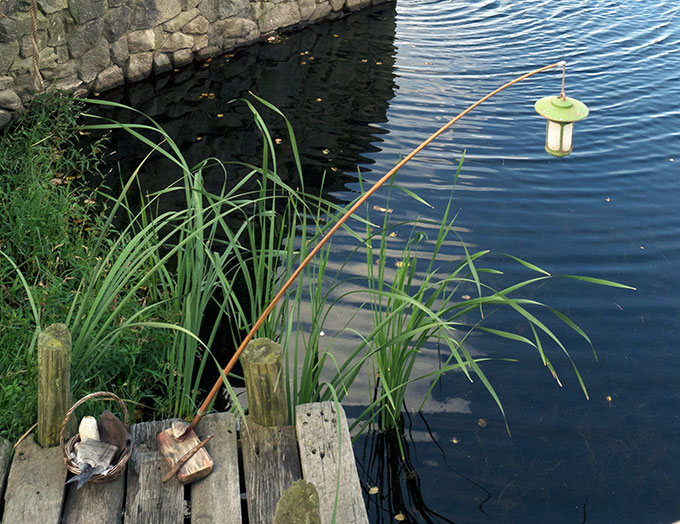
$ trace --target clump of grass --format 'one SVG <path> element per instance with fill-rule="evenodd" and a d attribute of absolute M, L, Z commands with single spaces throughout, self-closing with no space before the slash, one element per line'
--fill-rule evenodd
<path fill-rule="evenodd" d="M 15 302 L 3 308 L 2 348 L 21 347 L 21 352 L 2 351 L 1 403 L 14 406 L 0 421 L 3 433 L 10 434 L 31 424 L 30 399 L 35 397 L 34 345 L 37 332 L 50 321 L 66 321 L 73 338 L 73 385 L 77 396 L 99 389 L 115 389 L 131 400 L 151 399 L 158 415 L 187 417 L 195 411 L 202 377 L 209 369 L 217 378 L 221 367 L 211 354 L 221 321 L 234 327 L 234 343 L 252 325 L 318 239 L 352 206 L 343 208 L 314 195 L 306 195 L 292 126 L 286 121 L 297 172 L 284 179 L 278 171 L 273 141 L 258 107 L 246 100 L 264 142 L 260 166 L 240 164 L 247 172 L 232 184 L 226 184 L 231 166 L 217 159 L 206 159 L 191 167 L 169 134 L 151 118 L 135 125 L 101 120 L 87 126 L 88 131 L 125 130 L 147 145 L 151 154 L 163 155 L 177 168 L 179 184 L 143 198 L 140 210 L 128 206 L 128 193 L 136 187 L 144 161 L 127 177 L 120 195 L 90 194 L 54 185 L 50 181 L 75 178 L 95 168 L 101 153 L 101 141 L 88 150 L 67 147 L 78 133 L 73 102 L 56 99 L 66 117 L 49 120 L 58 127 L 38 132 L 32 128 L 47 125 L 47 109 L 25 125 L 16 127 L 17 145 L 0 178 L 8 190 L 39 191 L 56 201 L 43 211 L 27 195 L 22 213 L 4 204 L 16 217 L 0 239 L 0 291 Z M 417 379 L 435 381 L 447 371 L 460 370 L 468 378 L 477 377 L 502 410 L 501 400 L 479 365 L 486 359 L 474 359 L 464 346 L 468 334 L 479 329 L 535 348 L 544 364 L 557 376 L 542 344 L 546 338 L 566 353 L 566 348 L 533 310 L 548 311 L 589 343 L 587 335 L 562 313 L 516 294 L 526 287 L 553 276 L 532 264 L 513 259 L 537 275 L 497 291 L 481 278 L 499 271 L 479 266 L 488 251 L 470 253 L 455 232 L 450 202 L 440 220 L 418 220 L 391 225 L 386 213 L 381 227 L 372 223 L 369 216 L 356 218 L 357 230 L 344 226 L 358 243 L 333 276 L 329 274 L 330 242 L 312 261 L 257 333 L 281 342 L 286 356 L 286 387 L 291 405 L 321 400 L 342 400 L 360 373 L 371 367 L 376 380 L 374 395 L 354 427 L 365 427 L 377 418 L 382 431 L 398 426 L 408 384 Z M 356 334 L 357 343 L 341 356 L 320 341 L 322 329 L 343 299 L 361 297 L 355 311 L 338 330 Z M 513 311 L 531 325 L 532 339 L 484 324 L 484 309 L 500 307 Z M 421 376 L 412 376 L 421 351 L 434 343 L 449 349 L 443 365 Z M 388 238 L 395 228 L 410 228 L 397 270 L 388 269 Z M 462 242 L 461 260 L 454 264 L 443 264 L 438 254 L 451 235 Z M 176 191 L 184 193 L 183 208 L 155 214 L 156 200 Z M 213 194 L 204 188 L 203 178 L 208 170 L 221 170 L 226 178 L 222 191 Z M 364 255 L 366 272 L 351 281 L 342 277 L 343 268 L 358 254 Z M 43 166 L 38 174 L 27 168 L 22 179 L 12 180 L 8 169 L 19 169 L 26 158 L 36 159 L 30 166 Z M 37 221 L 29 245 L 15 234 L 21 222 Z M 366 314 L 372 319 L 369 328 L 359 333 L 352 326 L 352 317 Z M 460 286 L 471 286 L 478 295 L 465 301 L 456 300 Z M 127 214 L 127 225 L 118 231 L 113 224 L 118 213 Z M 597 284 L 626 287 L 598 279 L 569 276 Z M 254 96 L 261 105 L 285 118 L 274 106 Z M 91 200 L 102 202 L 99 214 L 90 212 Z M 15 314 L 28 304 L 32 316 Z M 206 327 L 208 307 L 217 312 Z M 90 102 L 125 108 L 111 101 Z M 422 230 L 437 231 L 431 241 Z M 575 370 L 584 392 L 585 385 Z"/>
<path fill-rule="evenodd" d="M 108 242 L 98 245 L 97 236 L 105 222 L 106 206 L 96 188 L 103 182 L 100 171 L 104 154 L 105 139 L 86 140 L 77 118 L 81 107 L 70 95 L 53 91 L 36 96 L 18 122 L 0 132 L 0 255 L 0 374 L 0 404 L 4 407 L 0 419 L 0 435 L 12 437 L 24 431 L 34 422 L 37 378 L 35 343 L 39 329 L 54 322 L 64 322 L 83 283 L 103 252 L 110 247 Z M 139 362 L 145 345 L 140 334 L 128 333 L 118 346 L 116 357 L 81 369 L 74 365 L 73 384 L 76 396 L 90 388 L 117 385 L 134 398 L 138 398 L 145 379 L 138 377 L 133 385 L 129 380 Z M 133 314 L 129 308 L 124 314 Z"/>

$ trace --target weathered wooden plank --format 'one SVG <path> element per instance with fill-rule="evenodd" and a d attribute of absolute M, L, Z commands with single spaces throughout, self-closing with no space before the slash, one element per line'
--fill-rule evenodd
<path fill-rule="evenodd" d="M 133 451 L 127 467 L 127 491 L 124 520 L 125 524 L 182 524 L 184 520 L 184 488 L 175 478 L 164 484 L 160 481 L 168 467 L 158 448 L 157 437 L 158 433 L 170 427 L 173 420 L 166 420 L 132 425 L 131 432 L 133 443 Z"/>
<path fill-rule="evenodd" d="M 301 478 L 299 458 L 294 428 L 290 426 L 271 428 L 261 426 L 251 420 L 247 420 L 247 427 L 241 427 L 241 439 L 248 509 L 249 524 L 271 524 L 274 519 L 277 502 L 285 490 L 296 480 Z"/>
<path fill-rule="evenodd" d="M 303 478 L 316 486 L 319 494 L 322 524 L 330 524 L 335 504 L 339 470 L 339 486 L 336 522 L 346 524 L 368 524 L 368 519 L 361 491 L 350 437 L 344 410 L 341 405 L 337 411 L 334 402 L 324 402 L 296 406 L 296 427 Z M 340 435 L 338 431 L 338 421 L 340 425 Z"/>
<path fill-rule="evenodd" d="M 0 437 L 0 497 L 4 496 L 7 478 L 7 477 L 11 463 L 12 453 L 12 444 L 5 439 Z"/>
<path fill-rule="evenodd" d="M 104 524 L 121 524 L 123 516 L 124 490 L 125 474 L 118 478 L 110 481 L 94 483 L 89 482 L 79 489 L 72 482 L 67 492 L 66 502 L 62 519 L 62 524 L 89 524 L 93 523 Z"/>
<path fill-rule="evenodd" d="M 202 440 L 209 435 L 213 436 L 212 440 L 205 446 L 214 463 L 213 471 L 208 477 L 191 484 L 191 524 L 241 524 L 242 520 L 239 480 L 238 449 L 235 417 L 229 413 L 215 413 L 203 418 L 196 430 Z"/>
<path fill-rule="evenodd" d="M 2 522 L 8 524 L 38 523 L 43 524 L 58 524 L 60 519 L 64 496 L 64 488 L 67 472 L 60 447 L 42 448 L 30 436 L 19 444 L 15 452 L 10 471 L 5 496 L 5 509 Z"/>

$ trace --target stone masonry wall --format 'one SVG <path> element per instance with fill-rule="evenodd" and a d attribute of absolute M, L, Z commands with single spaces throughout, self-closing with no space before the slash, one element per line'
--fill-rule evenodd
<path fill-rule="evenodd" d="M 381 2 L 386 0 L 58 0 L 38 0 L 37 28 L 40 70 L 45 85 L 72 91 L 81 96 L 91 92 L 100 92 L 156 74 L 160 74 L 198 60 L 203 60 L 283 30 L 341 16 L 345 13 Z M 21 111 L 33 95 L 33 49 L 31 39 L 31 24 L 30 0 L 0 0 L 0 127 L 10 122 L 14 113 Z"/>

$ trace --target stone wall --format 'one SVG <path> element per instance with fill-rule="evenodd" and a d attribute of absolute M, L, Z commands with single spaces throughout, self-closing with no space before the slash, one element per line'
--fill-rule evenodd
<path fill-rule="evenodd" d="M 127 82 L 134 82 L 155 74 L 161 74 L 196 60 L 203 60 L 278 32 L 341 16 L 345 13 L 384 1 L 379 0 L 62 0 L 38 0 L 37 33 L 40 69 L 45 85 L 72 91 L 79 95 L 107 90 Z M 9 122 L 15 112 L 21 111 L 34 93 L 30 0 L 0 0 L 0 127 Z"/>

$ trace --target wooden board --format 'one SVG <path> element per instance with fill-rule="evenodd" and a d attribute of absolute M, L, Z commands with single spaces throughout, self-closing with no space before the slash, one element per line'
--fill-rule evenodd
<path fill-rule="evenodd" d="M 104 524 L 120 524 L 123 518 L 124 486 L 125 474 L 111 481 L 97 483 L 88 482 L 78 490 L 74 482 L 69 484 L 62 524 L 89 524 L 93 523 Z"/>
<path fill-rule="evenodd" d="M 0 437 L 0 496 L 4 495 L 7 477 L 11 463 L 12 455 L 13 451 L 11 443 L 5 439 Z"/>
<path fill-rule="evenodd" d="M 182 440 L 177 440 L 172 429 L 168 429 L 159 433 L 158 437 L 159 447 L 161 452 L 167 463 L 169 468 L 176 466 L 185 455 L 201 443 L 196 433 L 192 430 L 183 436 Z M 204 448 L 200 448 L 187 462 L 182 465 L 175 475 L 176 479 L 183 484 L 190 483 L 201 479 L 209 475 L 213 468 L 214 464 L 209 454 Z"/>
<path fill-rule="evenodd" d="M 133 451 L 127 467 L 127 491 L 124 520 L 124 524 L 184 524 L 184 488 L 176 479 L 172 479 L 164 485 L 161 481 L 162 477 L 169 469 L 158 448 L 157 434 L 170 427 L 174 420 L 166 420 L 132 425 L 131 432 L 133 443 Z"/>
<path fill-rule="evenodd" d="M 214 463 L 213 471 L 208 477 L 191 484 L 191 524 L 241 524 L 242 520 L 239 480 L 238 450 L 235 417 L 229 413 L 217 413 L 205 416 L 197 428 L 199 439 L 203 439 L 210 435 L 214 438 L 205 446 Z"/>
<path fill-rule="evenodd" d="M 275 514 L 276 504 L 283 493 L 294 481 L 301 478 L 300 466 L 295 433 L 295 429 L 291 426 L 272 428 L 263 427 L 248 419 L 247 430 L 244 424 L 241 428 L 241 438 L 248 509 L 249 524 L 272 524 Z"/>
<path fill-rule="evenodd" d="M 316 486 L 319 494 L 322 524 L 330 524 L 335 503 L 338 478 L 338 463 L 340 472 L 336 522 L 346 524 L 369 524 L 364 501 L 362 496 L 350 437 L 345 414 L 341 406 L 337 411 L 334 402 L 323 402 L 296 406 L 296 427 L 303 478 Z M 340 435 L 338 431 L 338 421 L 340 425 Z"/>
<path fill-rule="evenodd" d="M 29 436 L 19 444 L 15 452 L 10 471 L 5 496 L 5 509 L 3 517 L 3 524 L 21 524 L 25 523 L 58 524 L 60 520 L 64 494 L 64 488 L 67 472 L 60 447 L 42 449 L 35 442 L 33 436 Z"/>

